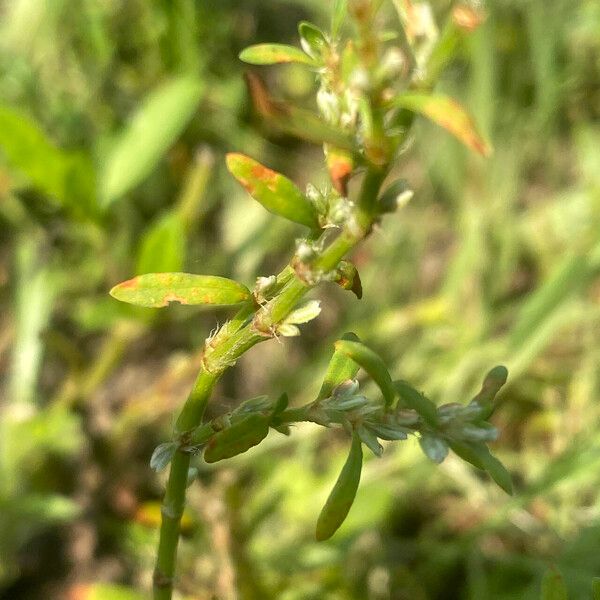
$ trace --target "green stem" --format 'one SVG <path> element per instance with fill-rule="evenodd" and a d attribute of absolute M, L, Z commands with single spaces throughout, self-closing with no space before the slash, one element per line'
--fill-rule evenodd
<path fill-rule="evenodd" d="M 254 320 L 247 322 L 255 307 L 246 304 L 232 320 L 223 327 L 207 345 L 201 370 L 176 422 L 175 431 L 179 438 L 180 446 L 172 461 L 161 512 L 162 516 L 158 554 L 154 578 L 154 600 L 171 600 L 181 519 L 184 506 L 190 455 L 183 450 L 193 439 L 193 432 L 200 424 L 213 387 L 225 370 L 254 345 L 272 337 L 271 328 L 285 318 L 303 296 L 314 286 L 300 279 L 287 268 L 277 277 L 283 284 L 282 290 L 267 304 L 267 309 L 256 309 Z M 385 175 L 385 169 L 369 168 L 365 175 L 358 200 L 355 221 L 345 228 L 333 242 L 325 248 L 313 265 L 314 269 L 324 272 L 334 269 L 349 251 L 366 236 L 376 216 L 375 204 L 378 192 Z"/>

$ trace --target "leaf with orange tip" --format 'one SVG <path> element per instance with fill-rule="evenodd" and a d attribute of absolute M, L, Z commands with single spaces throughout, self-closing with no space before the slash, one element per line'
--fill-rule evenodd
<path fill-rule="evenodd" d="M 317 63 L 311 57 L 296 47 L 282 44 L 266 43 L 251 46 L 243 50 L 239 56 L 240 60 L 253 65 L 269 65 L 283 63 L 299 63 L 313 66 Z"/>
<path fill-rule="evenodd" d="M 227 167 L 231 174 L 238 180 L 251 196 L 272 213 L 314 229 L 319 227 L 317 212 L 310 200 L 300 191 L 294 183 L 284 176 L 264 166 L 250 157 L 237 153 L 229 153 L 226 158 Z"/>
<path fill-rule="evenodd" d="M 492 149 L 478 132 L 475 123 L 463 107 L 455 100 L 447 96 L 441 95 L 401 94 L 392 101 L 394 106 L 408 110 L 425 116 L 451 133 L 466 146 L 484 156 L 490 156 Z"/>

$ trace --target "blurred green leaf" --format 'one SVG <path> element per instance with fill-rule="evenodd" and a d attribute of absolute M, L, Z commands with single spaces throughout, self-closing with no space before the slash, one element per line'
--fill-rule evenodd
<path fill-rule="evenodd" d="M 334 0 L 332 11 L 331 24 L 332 37 L 335 39 L 338 35 L 347 13 L 347 0 Z"/>
<path fill-rule="evenodd" d="M 527 341 L 553 313 L 563 305 L 565 300 L 580 290 L 590 276 L 590 270 L 589 259 L 585 256 L 577 254 L 572 254 L 567 256 L 554 268 L 549 276 L 522 305 L 519 316 L 511 332 L 509 340 L 510 349 L 514 350 L 524 345 Z"/>
<path fill-rule="evenodd" d="M 485 444 L 481 442 L 467 442 L 452 440 L 449 443 L 451 449 L 459 456 L 476 467 L 489 473 L 492 478 L 507 494 L 512 495 L 513 491 L 512 479 L 510 474 L 498 459 L 493 456 Z"/>
<path fill-rule="evenodd" d="M 100 182 L 102 203 L 106 206 L 119 198 L 142 181 L 156 165 L 180 134 L 195 112 L 203 92 L 203 85 L 199 79 L 188 76 L 183 76 L 164 83 L 147 96 L 142 105 L 133 116 L 131 121 L 125 128 L 106 159 Z"/>
<path fill-rule="evenodd" d="M 141 306 L 153 308 L 165 307 L 171 302 L 177 302 L 188 305 L 208 304 L 225 305 L 233 305 L 248 299 L 251 295 L 249 290 L 241 284 L 226 278 L 215 276 L 207 276 L 184 273 L 149 273 L 134 278 L 121 283 L 111 289 L 110 294 L 118 300 Z"/>
<path fill-rule="evenodd" d="M 563 579 L 560 573 L 552 569 L 545 574 L 542 581 L 542 587 L 541 600 L 568 600 L 567 590 Z"/>
<path fill-rule="evenodd" d="M 299 190 L 295 184 L 282 175 L 262 165 L 256 161 L 242 154 L 230 153 L 226 159 L 228 171 L 240 182 L 250 195 L 272 213 L 312 228 L 318 228 L 319 224 L 316 210 L 308 198 Z"/>
<path fill-rule="evenodd" d="M 388 370 L 380 356 L 361 342 L 346 340 L 342 339 L 335 342 L 335 349 L 344 353 L 354 361 L 360 365 L 377 384 L 381 390 L 384 397 L 386 406 L 391 406 L 396 395 L 396 393 Z"/>
<path fill-rule="evenodd" d="M 348 457 L 336 482 L 318 518 L 316 529 L 316 540 L 321 541 L 328 539 L 334 534 L 344 521 L 354 501 L 360 480 L 363 459 L 361 441 L 358 435 L 354 432 Z"/>
<path fill-rule="evenodd" d="M 94 172 L 89 158 L 80 153 L 64 151 L 55 145 L 36 122 L 18 110 L 0 105 L 0 147 L 10 164 L 27 178 L 35 188 L 57 200 L 64 206 L 69 206 L 77 215 L 89 216 L 96 211 L 96 203 L 94 185 Z"/>
<path fill-rule="evenodd" d="M 593 600 L 600 600 L 600 577 L 594 577 L 593 581 L 592 582 L 592 594 Z"/>
<path fill-rule="evenodd" d="M 311 57 L 298 48 L 292 46 L 281 44 L 266 43 L 251 46 L 243 50 L 239 56 L 240 60 L 253 65 L 269 65 L 281 63 L 299 63 L 313 66 L 317 63 Z"/>
<path fill-rule="evenodd" d="M 153 272 L 178 272 L 183 268 L 185 253 L 185 228 L 179 214 L 170 212 L 158 218 L 143 235 L 138 253 L 136 273 L 141 274 Z"/>

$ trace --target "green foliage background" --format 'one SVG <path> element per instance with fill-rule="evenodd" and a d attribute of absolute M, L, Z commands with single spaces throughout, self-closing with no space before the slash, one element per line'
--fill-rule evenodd
<path fill-rule="evenodd" d="M 561 571 L 573 598 L 589 598 L 592 577 L 600 572 L 600 408 L 600 6 L 596 0 L 490 0 L 487 21 L 463 44 L 439 87 L 464 101 L 496 148 L 488 161 L 471 155 L 437 127 L 421 122 L 402 173 L 417 191 L 409 206 L 386 220 L 355 256 L 363 282 L 363 301 L 334 287 L 325 290 L 321 317 L 304 328 L 303 337 L 254 348 L 218 387 L 215 414 L 255 394 L 288 392 L 295 403 L 309 401 L 317 390 L 335 338 L 351 328 L 385 357 L 394 374 L 426 389 L 437 402 L 469 401 L 490 364 L 505 363 L 511 374 L 495 419 L 503 434 L 494 449 L 513 472 L 517 494 L 509 499 L 484 477 L 452 457 L 437 468 L 426 461 L 414 440 L 389 446 L 382 459 L 369 458 L 350 518 L 331 541 L 319 545 L 312 539 L 315 519 L 344 459 L 343 441 L 309 426 L 298 427 L 289 439 L 272 432 L 266 443 L 222 466 L 203 466 L 199 481 L 192 486 L 181 557 L 180 589 L 190 598 L 365 599 L 526 599 L 539 597 L 541 575 L 551 563 Z M 266 136 L 251 110 L 237 53 L 252 42 L 271 41 L 297 44 L 296 23 L 304 17 L 326 27 L 330 16 L 327 2 L 303 0 L 126 0 L 13 0 L 0 3 L 0 596 L 9 599 L 48 597 L 133 598 L 149 590 L 162 482 L 147 467 L 152 448 L 169 436 L 172 414 L 193 382 L 201 342 L 226 313 L 181 307 L 136 311 L 107 297 L 114 283 L 146 271 L 180 270 L 233 277 L 248 284 L 284 265 L 298 230 L 256 206 L 225 172 L 223 154 L 241 150 L 300 183 L 326 180 L 319 150 L 286 137 Z M 300 67 L 286 66 L 260 71 L 284 99 L 311 107 L 312 75 Z M 449 2 L 438 0 L 432 6 L 440 18 L 448 12 Z M 100 582 L 124 588 L 90 587 Z"/>

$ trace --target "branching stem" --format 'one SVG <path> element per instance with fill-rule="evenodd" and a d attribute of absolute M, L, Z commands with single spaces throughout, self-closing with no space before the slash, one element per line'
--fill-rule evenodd
<path fill-rule="evenodd" d="M 238 358 L 256 344 L 271 338 L 264 332 L 281 322 L 294 308 L 302 298 L 313 286 L 297 276 L 290 277 L 289 265 L 277 277 L 285 283 L 278 294 L 263 308 L 247 304 L 207 342 L 203 366 L 176 422 L 175 432 L 180 445 L 172 460 L 161 512 L 162 518 L 158 553 L 154 577 L 154 600 L 170 600 L 172 595 L 181 518 L 185 504 L 185 496 L 190 459 L 188 448 L 193 431 L 200 425 L 214 385 L 226 369 L 234 364 Z M 368 233 L 378 215 L 376 211 L 376 198 L 386 174 L 386 170 L 371 166 L 365 173 L 355 210 L 348 224 L 315 260 L 311 267 L 322 272 L 326 272 L 336 268 L 339 263 Z"/>

